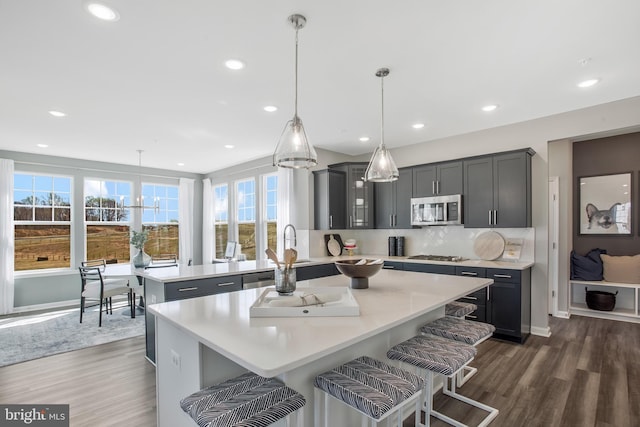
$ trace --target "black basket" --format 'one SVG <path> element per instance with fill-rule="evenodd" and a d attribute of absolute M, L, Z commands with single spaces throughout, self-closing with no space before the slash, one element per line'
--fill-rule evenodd
<path fill-rule="evenodd" d="M 586 303 L 589 308 L 593 310 L 606 311 L 611 311 L 615 308 L 617 291 L 615 294 L 610 292 L 600 291 L 595 290 L 589 291 L 585 286 L 586 294 Z"/>

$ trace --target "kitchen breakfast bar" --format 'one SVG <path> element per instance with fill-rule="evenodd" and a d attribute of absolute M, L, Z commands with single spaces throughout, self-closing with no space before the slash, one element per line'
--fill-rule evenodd
<path fill-rule="evenodd" d="M 493 279 L 450 276 L 402 271 L 382 270 L 369 279 L 369 288 L 350 290 L 359 306 L 359 316 L 321 317 L 250 317 L 250 308 L 267 288 L 258 288 L 150 305 L 148 309 L 155 316 L 156 339 L 157 416 L 159 427 L 196 425 L 180 408 L 179 401 L 195 391 L 249 371 L 267 377 L 276 377 L 305 396 L 307 402 L 304 408 L 305 426 L 313 425 L 313 380 L 316 375 L 364 354 L 386 361 L 386 352 L 392 346 L 415 335 L 422 324 L 443 316 L 445 304 L 492 284 Z M 309 288 L 349 287 L 350 279 L 342 275 L 297 282 L 298 289 Z M 350 420 L 348 413 L 332 405 L 330 425 L 357 425 L 357 421 Z"/>

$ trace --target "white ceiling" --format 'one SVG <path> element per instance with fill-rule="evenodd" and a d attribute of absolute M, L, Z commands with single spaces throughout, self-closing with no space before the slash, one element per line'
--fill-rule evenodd
<path fill-rule="evenodd" d="M 380 79 L 374 76 L 378 67 L 390 67 L 391 73 L 385 80 L 385 141 L 392 148 L 522 121 L 640 95 L 640 0 L 550 0 L 528 1 L 498 0 L 407 0 L 400 2 L 372 0 L 104 0 L 121 14 L 118 22 L 103 22 L 85 12 L 82 0 L 0 0 L 0 149 L 137 165 L 137 149 L 144 149 L 143 166 L 205 173 L 272 154 L 285 122 L 293 116 L 294 29 L 286 21 L 291 13 L 303 13 L 309 22 L 300 32 L 300 60 L 299 113 L 314 146 L 353 155 L 372 152 L 380 137 Z M 243 71 L 230 71 L 222 64 L 229 58 L 239 58 L 248 64 Z M 602 78 L 601 83 L 589 89 L 578 89 L 575 83 L 590 77 Z M 484 113 L 480 108 L 489 102 L 501 105 L 494 113 Z M 48 110 L 64 111 L 69 116 L 55 119 Z M 280 107 L 274 114 L 261 110 L 266 104 Z M 421 131 L 410 127 L 415 121 L 427 124 Z M 371 137 L 369 144 L 358 141 L 363 134 Z M 579 61 L 592 58 L 585 66 Z"/>

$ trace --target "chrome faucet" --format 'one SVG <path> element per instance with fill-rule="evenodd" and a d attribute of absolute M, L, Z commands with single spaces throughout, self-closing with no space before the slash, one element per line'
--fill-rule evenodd
<path fill-rule="evenodd" d="M 287 231 L 290 227 L 293 231 L 293 236 L 294 242 L 293 246 L 297 246 L 297 237 L 296 230 L 293 224 L 288 224 L 284 227 L 283 234 L 283 250 L 286 249 L 287 237 Z"/>

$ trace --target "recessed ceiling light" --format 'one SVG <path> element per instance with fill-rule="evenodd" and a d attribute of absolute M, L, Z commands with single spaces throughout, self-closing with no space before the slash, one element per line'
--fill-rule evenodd
<path fill-rule="evenodd" d="M 425 127 L 426 126 L 422 123 L 416 123 L 411 126 L 415 129 L 421 129 Z"/>
<path fill-rule="evenodd" d="M 101 3 L 91 1 L 84 4 L 89 13 L 98 18 L 107 21 L 115 21 L 119 20 L 120 16 L 118 12 L 114 9 Z"/>
<path fill-rule="evenodd" d="M 598 83 L 599 83 L 600 79 L 596 79 L 591 79 L 585 80 L 577 84 L 578 87 L 583 88 L 587 88 L 593 86 Z"/>
<path fill-rule="evenodd" d="M 498 107 L 498 105 L 494 104 L 489 104 L 491 105 L 487 105 L 483 107 L 482 106 L 482 110 L 486 112 L 491 112 L 497 109 Z"/>
<path fill-rule="evenodd" d="M 177 163 L 178 166 L 182 166 L 186 165 L 182 162 Z"/>
<path fill-rule="evenodd" d="M 234 148 L 234 145 L 228 144 L 223 146 L 225 147 L 224 148 L 230 149 Z"/>
<path fill-rule="evenodd" d="M 51 115 L 55 117 L 65 117 L 67 115 L 66 113 L 54 110 L 52 110 L 48 111 L 50 115 Z"/>
<path fill-rule="evenodd" d="M 244 68 L 245 68 L 245 63 L 241 61 L 236 59 L 231 59 L 226 61 L 225 62 L 225 66 L 230 69 L 233 70 L 240 70 Z"/>
<path fill-rule="evenodd" d="M 36 147 L 42 148 L 46 148 L 49 146 L 46 144 L 40 143 L 36 145 L 38 146 Z"/>
<path fill-rule="evenodd" d="M 359 140 L 362 142 L 366 142 L 370 141 L 370 138 L 366 136 L 362 136 L 364 137 L 360 137 Z"/>
<path fill-rule="evenodd" d="M 275 106 L 268 105 L 270 106 L 264 106 L 264 111 L 269 112 L 274 112 L 278 110 L 279 109 Z"/>

